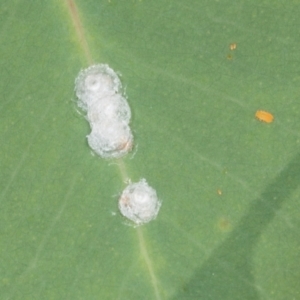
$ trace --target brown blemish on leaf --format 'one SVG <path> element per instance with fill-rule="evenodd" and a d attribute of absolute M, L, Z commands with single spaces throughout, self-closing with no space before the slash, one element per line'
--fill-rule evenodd
<path fill-rule="evenodd" d="M 218 229 L 219 227 L 220 231 L 225 232 L 227 232 L 231 230 L 232 226 L 230 222 L 227 218 L 221 217 L 218 221 Z"/>

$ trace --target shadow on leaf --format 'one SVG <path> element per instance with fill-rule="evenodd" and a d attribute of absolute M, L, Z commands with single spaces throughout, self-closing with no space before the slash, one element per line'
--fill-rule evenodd
<path fill-rule="evenodd" d="M 262 232 L 273 218 L 281 206 L 283 202 L 289 198 L 294 190 L 300 185 L 300 154 L 298 154 L 292 160 L 263 192 L 259 198 L 255 200 L 244 217 L 236 228 L 224 242 L 213 252 L 211 256 L 194 274 L 190 281 L 183 286 L 177 295 L 173 298 L 174 300 L 192 299 L 219 300 L 217 299 L 227 300 L 251 300 L 260 299 L 259 288 L 256 284 L 253 276 L 252 263 L 253 250 Z"/>

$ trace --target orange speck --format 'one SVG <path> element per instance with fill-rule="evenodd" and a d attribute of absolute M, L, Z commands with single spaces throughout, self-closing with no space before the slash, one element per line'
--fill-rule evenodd
<path fill-rule="evenodd" d="M 274 117 L 271 113 L 266 111 L 258 110 L 257 112 L 256 110 L 255 116 L 258 120 L 264 122 L 269 123 L 273 122 L 274 118 Z"/>
<path fill-rule="evenodd" d="M 235 50 L 237 48 L 237 44 L 235 43 L 231 43 L 229 46 L 230 50 Z"/>

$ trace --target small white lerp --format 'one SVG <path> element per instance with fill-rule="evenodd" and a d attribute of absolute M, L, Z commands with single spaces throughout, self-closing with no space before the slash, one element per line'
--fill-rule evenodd
<path fill-rule="evenodd" d="M 155 219 L 158 213 L 161 206 L 161 203 L 158 198 L 155 189 L 148 185 L 145 179 L 142 179 L 138 182 L 129 184 L 124 190 L 119 200 L 119 209 L 122 215 L 134 222 L 136 225 L 140 225 L 149 222 L 154 219 Z"/>

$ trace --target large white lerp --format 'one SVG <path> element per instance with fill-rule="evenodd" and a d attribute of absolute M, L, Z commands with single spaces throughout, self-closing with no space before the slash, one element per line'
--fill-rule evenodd
<path fill-rule="evenodd" d="M 132 149 L 133 143 L 133 136 L 129 124 L 131 116 L 131 111 L 126 99 L 121 92 L 121 82 L 117 74 L 106 64 L 98 64 L 81 71 L 75 81 L 75 91 L 78 98 L 78 106 L 82 109 L 87 112 L 86 116 L 91 128 L 91 133 L 87 136 L 88 144 L 94 152 L 104 158 L 117 158 L 126 154 Z"/>

